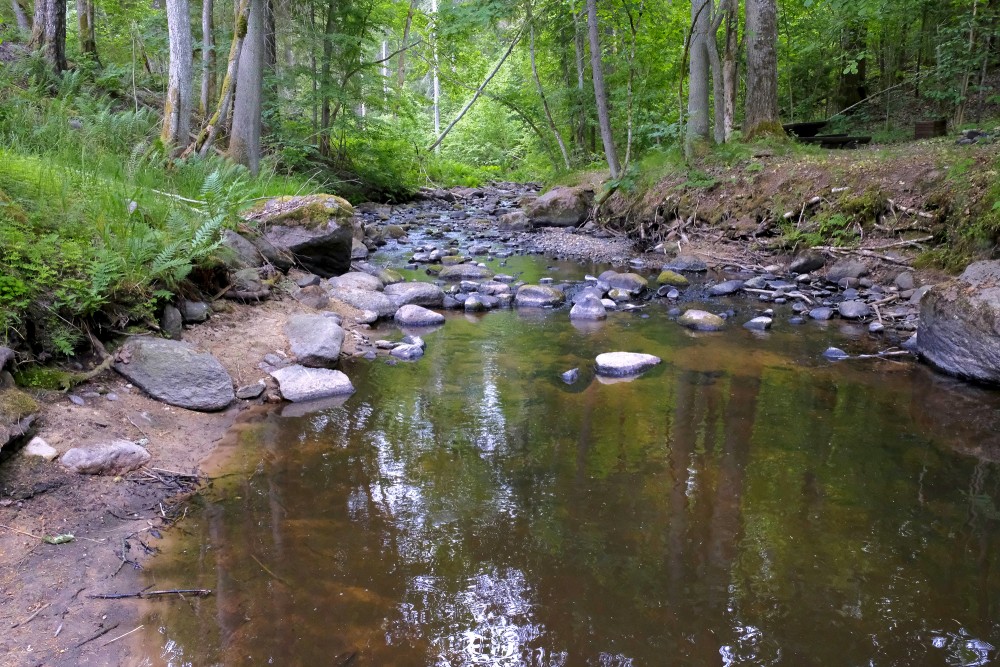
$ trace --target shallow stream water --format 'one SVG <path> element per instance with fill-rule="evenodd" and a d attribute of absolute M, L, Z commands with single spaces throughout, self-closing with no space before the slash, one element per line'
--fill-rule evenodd
<path fill-rule="evenodd" d="M 260 410 L 239 424 L 210 467 L 220 476 L 163 544 L 146 575 L 157 588 L 212 588 L 208 598 L 156 601 L 147 620 L 145 644 L 153 664 L 427 666 L 894 665 L 986 665 L 1000 645 L 1000 474 L 1000 395 L 943 379 L 913 363 L 869 360 L 825 361 L 820 355 L 831 344 L 851 350 L 868 346 L 865 330 L 834 321 L 791 327 L 780 309 L 771 332 L 756 335 L 739 327 L 759 304 L 739 299 L 710 308 L 736 307 L 739 316 L 725 333 L 695 334 L 668 320 L 665 304 L 650 302 L 641 313 L 615 313 L 602 325 L 571 324 L 567 311 L 501 311 L 478 316 L 450 315 L 445 326 L 424 335 L 428 354 L 415 363 L 355 362 L 344 367 L 358 391 L 344 402 Z M 593 357 L 614 349 L 657 354 L 665 362 L 633 381 L 607 383 L 592 376 Z M 511 258 L 527 272 L 544 273 L 541 258 Z M 560 372 L 579 366 L 578 383 L 563 384 Z M 580 279 L 588 267 L 560 267 Z"/>

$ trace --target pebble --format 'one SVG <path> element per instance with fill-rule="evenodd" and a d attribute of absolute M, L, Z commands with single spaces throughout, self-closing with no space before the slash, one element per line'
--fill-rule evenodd
<path fill-rule="evenodd" d="M 828 359 L 833 360 L 839 360 L 846 359 L 851 356 L 841 349 L 834 347 L 829 347 L 824 351 L 823 356 Z"/>
<path fill-rule="evenodd" d="M 579 376 L 579 368 L 575 368 L 561 374 L 561 379 L 567 384 L 574 384 L 577 380 Z"/>
<path fill-rule="evenodd" d="M 752 319 L 743 325 L 745 329 L 756 331 L 764 331 L 771 328 L 773 320 L 769 317 L 760 316 Z"/>

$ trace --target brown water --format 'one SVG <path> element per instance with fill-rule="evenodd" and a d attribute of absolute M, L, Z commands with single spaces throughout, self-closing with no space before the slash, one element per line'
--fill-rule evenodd
<path fill-rule="evenodd" d="M 358 363 L 345 368 L 358 390 L 348 401 L 303 414 L 298 405 L 260 414 L 240 425 L 219 458 L 224 472 L 152 563 L 147 577 L 159 587 L 210 587 L 212 598 L 155 602 L 145 646 L 154 662 L 175 665 L 535 666 L 758 665 L 986 665 L 1000 647 L 1000 476 L 996 467 L 1000 400 L 996 393 L 962 387 L 908 363 L 861 361 L 828 363 L 819 356 L 830 343 L 855 350 L 868 335 L 834 323 L 789 327 L 781 310 L 772 333 L 757 336 L 736 326 L 722 334 L 691 334 L 669 321 L 655 302 L 647 319 L 620 313 L 596 327 L 576 328 L 563 311 L 541 314 L 498 312 L 479 317 L 451 316 L 443 328 L 426 335 L 428 354 L 414 364 Z M 666 363 L 632 382 L 601 383 L 589 371 L 595 354 L 618 349 L 658 354 Z M 581 381 L 563 385 L 558 373 L 579 366 Z M 736 300 L 742 323 L 753 306 Z"/>

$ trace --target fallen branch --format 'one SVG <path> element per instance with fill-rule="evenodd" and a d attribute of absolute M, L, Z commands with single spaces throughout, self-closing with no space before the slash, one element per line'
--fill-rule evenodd
<path fill-rule="evenodd" d="M 25 625 L 31 621 L 38 616 L 40 612 L 50 606 L 50 603 L 46 603 L 40 607 L 33 613 L 29 617 L 22 621 L 15 623 L 11 626 L 12 629 L 20 626 Z"/>
<path fill-rule="evenodd" d="M 250 554 L 252 559 L 261 567 L 261 569 L 273 578 L 286 586 L 286 587 L 291 588 L 290 584 L 284 579 L 273 572 L 269 569 L 254 555 Z"/>
<path fill-rule="evenodd" d="M 745 288 L 744 286 L 743 290 L 749 293 L 765 295 L 770 296 L 768 297 L 782 296 L 801 300 L 810 305 L 814 303 L 809 297 L 799 292 L 778 293 L 778 291 L 774 291 L 752 288 Z"/>
<path fill-rule="evenodd" d="M 107 599 L 112 600 L 136 598 L 143 599 L 173 595 L 177 595 L 181 597 L 185 595 L 190 595 L 200 597 L 208 596 L 212 594 L 212 590 L 208 589 L 168 589 L 170 590 L 146 591 L 140 591 L 135 593 L 95 594 L 87 596 L 92 599 Z"/>
<path fill-rule="evenodd" d="M 121 635 L 115 638 L 110 640 L 101 646 L 107 646 L 142 629 L 145 625 L 140 625 L 132 630 Z"/>
<path fill-rule="evenodd" d="M 935 216 L 933 214 L 913 208 L 906 207 L 898 204 L 893 200 L 889 198 L 888 202 L 891 207 L 909 215 L 917 216 L 923 218 L 933 220 Z"/>
<path fill-rule="evenodd" d="M 878 259 L 893 264 L 906 267 L 911 268 L 911 263 L 897 258 L 886 255 L 881 255 L 868 249 L 851 249 L 829 246 L 816 246 L 811 249 L 818 251 L 827 253 L 833 255 L 856 255 Z"/>
<path fill-rule="evenodd" d="M 79 648 L 90 642 L 95 640 L 103 636 L 119 626 L 121 624 L 116 622 L 110 626 L 103 629 L 94 635 L 84 640 L 77 644 L 74 648 Z"/>

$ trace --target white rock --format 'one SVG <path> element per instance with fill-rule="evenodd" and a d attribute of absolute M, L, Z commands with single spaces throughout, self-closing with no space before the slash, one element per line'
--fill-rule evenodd
<path fill-rule="evenodd" d="M 610 377 L 624 377 L 637 375 L 662 362 L 660 358 L 653 355 L 638 353 L 622 352 L 603 353 L 596 357 L 596 371 L 598 375 Z"/>
<path fill-rule="evenodd" d="M 51 461 L 58 457 L 58 451 L 40 437 L 33 437 L 21 451 L 21 454 L 25 456 L 33 456 L 42 458 L 48 461 Z"/>
<path fill-rule="evenodd" d="M 282 397 L 293 402 L 300 402 L 353 393 L 355 390 L 350 380 L 343 372 L 335 370 L 306 368 L 300 365 L 292 365 L 274 371 L 270 374 L 278 381 Z"/>

